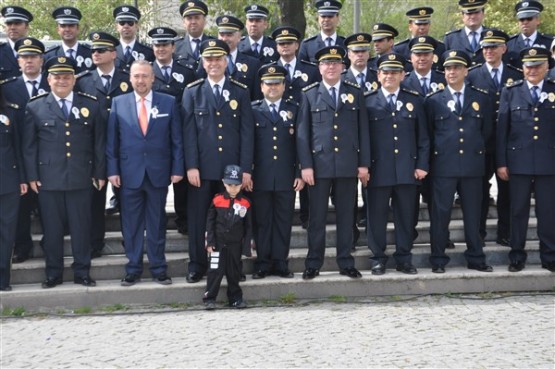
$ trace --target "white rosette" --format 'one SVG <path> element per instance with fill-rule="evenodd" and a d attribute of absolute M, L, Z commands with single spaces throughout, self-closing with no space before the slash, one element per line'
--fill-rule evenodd
<path fill-rule="evenodd" d="M 172 75 L 173 78 L 180 83 L 183 83 L 184 79 L 184 76 L 183 75 L 179 73 L 173 72 Z"/>
<path fill-rule="evenodd" d="M 7 126 L 8 124 L 9 126 L 9 119 L 6 115 L 0 114 L 0 123 L 2 123 L 2 124 Z"/>
<path fill-rule="evenodd" d="M 282 118 L 284 122 L 288 120 L 287 113 L 286 111 L 280 111 L 279 114 L 281 118 Z"/>
<path fill-rule="evenodd" d="M 225 88 L 222 92 L 222 96 L 224 97 L 225 101 L 225 102 L 229 102 L 229 98 L 230 92 L 227 90 Z"/>
<path fill-rule="evenodd" d="M 434 82 L 433 81 L 430 85 L 430 89 L 431 88 L 433 92 L 436 92 L 438 88 L 438 84 Z"/>
<path fill-rule="evenodd" d="M 548 98 L 548 96 L 547 92 L 543 91 L 540 95 L 540 97 L 539 102 L 542 103 Z"/>
<path fill-rule="evenodd" d="M 448 100 L 447 106 L 450 108 L 451 112 L 455 112 L 455 106 L 456 104 L 454 100 L 450 100 L 449 102 Z"/>
<path fill-rule="evenodd" d="M 41 89 L 38 90 L 38 94 L 43 94 L 47 92 L 45 90 L 41 88 Z"/>
<path fill-rule="evenodd" d="M 138 60 L 139 58 L 139 53 L 136 51 L 132 51 L 132 53 L 131 53 L 133 58 L 135 59 L 133 60 Z"/>
<path fill-rule="evenodd" d="M 75 119 L 79 119 L 80 117 L 80 113 L 78 108 L 74 106 L 73 108 L 72 106 L 71 112 L 74 116 Z"/>
<path fill-rule="evenodd" d="M 159 112 L 156 106 L 151 109 L 151 116 L 155 119 L 156 119 L 159 113 Z"/>
<path fill-rule="evenodd" d="M 240 210 L 242 206 L 239 204 L 235 203 L 233 206 L 234 211 L 234 215 L 239 215 Z"/>
<path fill-rule="evenodd" d="M 274 54 L 274 49 L 270 47 L 264 47 L 263 51 L 263 55 L 266 56 L 273 56 Z"/>
<path fill-rule="evenodd" d="M 81 67 L 82 63 L 83 65 L 84 60 L 83 56 L 79 55 L 80 56 L 77 56 L 75 60 L 76 60 L 78 68 L 79 67 Z"/>
<path fill-rule="evenodd" d="M 294 73 L 293 78 L 297 78 L 302 76 L 302 72 L 300 70 L 296 70 Z"/>
<path fill-rule="evenodd" d="M 396 102 L 396 110 L 399 111 L 400 111 L 403 105 L 404 105 L 402 101 L 398 100 Z"/>
<path fill-rule="evenodd" d="M 347 95 L 344 93 L 340 95 L 341 100 L 344 105 L 348 99 Z"/>

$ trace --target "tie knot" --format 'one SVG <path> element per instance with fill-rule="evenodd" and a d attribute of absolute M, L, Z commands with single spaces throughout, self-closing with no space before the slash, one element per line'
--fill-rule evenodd
<path fill-rule="evenodd" d="M 270 103 L 270 107 L 274 112 L 276 108 L 276 106 L 273 102 L 271 105 Z"/>
<path fill-rule="evenodd" d="M 61 100 L 60 98 L 60 102 L 63 104 L 65 104 L 66 100 L 67 99 L 62 98 Z"/>
<path fill-rule="evenodd" d="M 498 68 L 492 68 L 492 71 L 495 75 L 498 71 Z"/>
<path fill-rule="evenodd" d="M 458 98 L 460 98 L 461 94 L 461 92 L 455 92 L 455 96 Z"/>
<path fill-rule="evenodd" d="M 254 43 L 253 44 L 253 48 L 257 49 L 258 47 L 258 43 L 256 42 Z"/>
<path fill-rule="evenodd" d="M 389 94 L 388 98 L 391 100 L 393 100 L 395 96 L 395 94 Z"/>
<path fill-rule="evenodd" d="M 126 47 L 126 52 L 129 52 L 131 49 L 129 45 L 127 46 Z"/>
<path fill-rule="evenodd" d="M 34 88 L 38 82 L 35 80 L 30 80 L 26 82 L 30 83 Z"/>
<path fill-rule="evenodd" d="M 196 38 L 194 38 L 193 41 L 194 42 L 198 44 L 199 42 L 200 44 L 200 39 Z"/>
<path fill-rule="evenodd" d="M 111 78 L 111 76 L 109 75 L 102 75 L 102 79 L 103 78 L 107 80 L 110 80 Z"/>
<path fill-rule="evenodd" d="M 421 80 L 422 82 L 426 82 L 427 78 L 428 77 L 422 77 Z"/>

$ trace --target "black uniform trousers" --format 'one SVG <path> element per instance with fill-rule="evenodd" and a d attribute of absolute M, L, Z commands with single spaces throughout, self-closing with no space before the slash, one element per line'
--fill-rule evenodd
<path fill-rule="evenodd" d="M 291 234 L 295 200 L 295 191 L 254 191 L 252 194 L 256 234 L 255 238 L 257 258 L 255 264 L 255 270 L 283 272 L 288 271 L 288 258 L 290 247 Z"/>
<path fill-rule="evenodd" d="M 385 254 L 387 242 L 386 238 L 389 207 L 389 200 L 391 199 L 393 210 L 396 250 L 393 255 L 397 265 L 412 264 L 413 229 L 414 231 L 415 204 L 414 199 L 418 192 L 418 185 L 403 184 L 403 185 L 376 187 L 368 187 L 367 190 L 367 225 L 368 245 L 373 254 L 370 259 L 385 265 L 389 257 Z"/>
<path fill-rule="evenodd" d="M 124 239 L 125 251 L 128 261 L 126 265 L 126 273 L 141 275 L 143 271 L 144 232 L 146 227 L 146 251 L 149 262 L 149 268 L 151 275 L 155 277 L 162 273 L 167 271 L 167 265 L 165 257 L 166 229 L 166 214 L 165 209 L 168 187 L 154 187 L 145 171 L 144 179 L 139 188 L 135 189 L 120 187 L 122 234 Z"/>
<path fill-rule="evenodd" d="M 20 195 L 19 191 L 12 192 L 0 195 L 0 287 L 4 288 L 10 285 L 10 277 L 11 261 L 15 238 L 18 215 L 18 211 L 20 202 Z"/>
<path fill-rule="evenodd" d="M 72 253 L 74 261 L 72 265 L 74 277 L 83 277 L 88 276 L 91 262 L 91 232 L 90 228 L 91 222 L 91 202 L 92 198 L 91 189 L 59 191 L 40 190 L 38 197 L 42 216 L 43 232 L 43 242 L 46 266 L 45 270 L 47 278 L 62 278 L 64 265 L 64 225 L 68 223 L 71 240 Z"/>
<path fill-rule="evenodd" d="M 449 236 L 449 225 L 451 218 L 451 212 L 453 205 L 453 199 L 456 192 L 459 191 L 463 213 L 464 231 L 467 248 L 464 255 L 468 264 L 481 264 L 485 263 L 485 256 L 483 252 L 482 241 L 479 232 L 483 181 L 481 176 L 477 177 L 441 177 L 437 176 L 432 178 L 432 201 L 433 203 L 431 217 L 431 251 L 430 262 L 433 267 L 443 267 L 449 262 L 450 258 L 446 255 L 445 250 Z"/>
<path fill-rule="evenodd" d="M 340 269 L 354 268 L 354 259 L 350 253 L 353 243 L 353 232 L 354 212 L 357 178 L 315 178 L 315 186 L 309 186 L 309 199 L 308 253 L 305 262 L 305 268 L 321 269 L 324 261 L 326 242 L 326 222 L 330 192 L 333 185 L 335 192 L 335 203 L 337 228 L 336 237 L 336 252 L 337 250 L 336 262 Z"/>
<path fill-rule="evenodd" d="M 530 198 L 533 189 L 535 193 L 535 209 L 538 226 L 538 237 L 540 241 L 540 257 L 542 264 L 555 262 L 555 175 L 521 175 L 511 174 L 509 183 L 510 191 L 511 213 L 511 230 L 509 258 L 511 262 L 525 262 L 527 255 L 525 247 L 529 219 L 530 205 Z"/>
<path fill-rule="evenodd" d="M 242 298 L 242 291 L 239 285 L 241 274 L 241 262 L 242 244 L 230 244 L 224 246 L 220 251 L 218 265 L 217 269 L 208 268 L 207 277 L 207 286 L 206 291 L 203 297 L 203 302 L 211 301 L 215 301 L 218 295 L 222 280 L 225 275 L 227 283 L 227 297 L 230 304 L 234 303 Z"/>
<path fill-rule="evenodd" d="M 503 238 L 508 239 L 510 238 L 510 226 L 511 222 L 510 217 L 510 195 L 509 182 L 503 180 L 496 175 L 497 187 L 498 187 L 497 208 L 497 238 L 499 239 Z"/>
<path fill-rule="evenodd" d="M 95 251 L 100 251 L 104 248 L 105 226 L 105 213 L 106 195 L 108 186 L 106 185 L 99 191 L 95 188 L 92 193 L 92 213 L 91 236 L 91 249 Z"/>
<path fill-rule="evenodd" d="M 175 223 L 178 229 L 185 230 L 187 227 L 187 200 L 188 182 L 186 179 L 179 182 L 173 184 L 174 202 L 174 208 L 176 215 Z"/>
<path fill-rule="evenodd" d="M 20 197 L 19 204 L 19 208 L 16 232 L 16 235 L 14 251 L 14 255 L 18 255 L 25 258 L 30 257 L 32 254 L 33 245 L 31 227 L 32 222 L 31 219 L 31 215 L 34 210 L 38 208 L 38 195 L 30 189 L 26 194 Z"/>
<path fill-rule="evenodd" d="M 201 273 L 203 276 L 207 270 L 207 255 L 205 247 L 206 220 L 211 201 L 216 194 L 224 191 L 225 189 L 221 180 L 201 180 L 201 187 L 195 187 L 189 184 L 187 193 L 188 201 L 188 228 L 189 250 L 189 259 L 188 272 Z"/>

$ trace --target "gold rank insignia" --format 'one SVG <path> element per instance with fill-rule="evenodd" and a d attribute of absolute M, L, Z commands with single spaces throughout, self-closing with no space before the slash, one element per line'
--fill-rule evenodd
<path fill-rule="evenodd" d="M 433 62 L 436 63 L 438 62 L 439 58 L 437 54 L 434 54 L 433 58 Z"/>
<path fill-rule="evenodd" d="M 234 99 L 232 100 L 231 100 L 229 104 L 232 110 L 236 110 L 238 106 L 238 102 Z"/>
<path fill-rule="evenodd" d="M 304 72 L 301 76 L 302 80 L 305 82 L 309 81 L 308 80 L 308 75 L 305 73 Z"/>
<path fill-rule="evenodd" d="M 555 102 L 555 95 L 552 91 L 550 94 L 549 92 L 548 98 L 550 102 Z"/>
<path fill-rule="evenodd" d="M 378 87 L 378 85 L 376 81 L 374 81 L 371 86 L 371 90 L 376 90 Z"/>
<path fill-rule="evenodd" d="M 27 46 L 31 45 L 32 43 L 33 42 L 29 39 L 25 39 L 27 40 L 24 40 L 23 44 Z"/>
<path fill-rule="evenodd" d="M 243 65 L 242 63 L 241 70 L 242 72 L 246 73 L 248 70 L 248 66 L 245 62 Z"/>
<path fill-rule="evenodd" d="M 126 92 L 128 89 L 128 84 L 125 82 L 121 82 L 120 87 L 120 89 L 124 92 Z"/>
<path fill-rule="evenodd" d="M 288 119 L 292 119 L 293 117 L 293 113 L 291 111 L 287 111 L 287 115 Z"/>
<path fill-rule="evenodd" d="M 438 89 L 442 90 L 446 88 L 445 87 L 443 83 L 439 83 L 438 85 Z"/>
<path fill-rule="evenodd" d="M 513 83 L 514 82 L 512 78 L 509 78 L 506 83 L 507 86 L 511 86 Z"/>
<path fill-rule="evenodd" d="M 410 112 L 412 112 L 414 108 L 413 104 L 409 102 L 406 105 L 407 110 Z"/>
<path fill-rule="evenodd" d="M 349 93 L 347 96 L 347 101 L 352 104 L 354 101 L 354 97 L 353 95 Z"/>
<path fill-rule="evenodd" d="M 89 116 L 89 112 L 88 108 L 84 107 L 80 110 L 82 116 L 86 118 Z"/>
<path fill-rule="evenodd" d="M 479 111 L 480 107 L 480 106 L 478 102 L 474 102 L 472 103 L 472 107 L 475 111 Z"/>

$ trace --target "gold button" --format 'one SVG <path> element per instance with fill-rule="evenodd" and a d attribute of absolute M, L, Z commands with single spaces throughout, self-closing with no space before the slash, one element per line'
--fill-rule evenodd
<path fill-rule="evenodd" d="M 398 151 L 400 150 L 396 149 L 394 150 L 395 154 L 398 154 L 400 152 Z"/>
<path fill-rule="evenodd" d="M 71 153 L 69 151 L 66 155 L 67 157 L 71 157 Z"/>
<path fill-rule="evenodd" d="M 339 148 L 336 147 L 334 150 L 336 151 L 334 152 L 339 152 Z"/>
<path fill-rule="evenodd" d="M 460 122 L 461 121 L 463 120 L 463 117 L 460 117 L 458 118 Z"/>
<path fill-rule="evenodd" d="M 70 132 L 68 131 L 66 131 L 66 136 L 69 136 L 70 134 Z"/>
<path fill-rule="evenodd" d="M 336 125 L 333 126 L 334 129 L 338 129 L 338 126 Z"/>
<path fill-rule="evenodd" d="M 459 150 L 459 153 L 462 154 L 464 153 L 464 150 Z"/>
<path fill-rule="evenodd" d="M 71 146 L 70 142 L 66 142 L 66 146 L 69 147 Z"/>
<path fill-rule="evenodd" d="M 459 141 L 462 143 L 464 142 L 464 139 L 462 138 L 461 137 Z"/>
<path fill-rule="evenodd" d="M 334 117 L 338 117 L 338 113 L 333 114 L 336 116 Z"/>
<path fill-rule="evenodd" d="M 277 127 L 273 127 L 273 130 L 276 131 L 277 131 Z"/>
<path fill-rule="evenodd" d="M 218 128 L 222 128 L 224 126 L 222 124 L 218 124 Z"/>
<path fill-rule="evenodd" d="M 219 116 L 220 114 L 219 110 L 217 113 L 216 111 L 216 115 Z"/>
<path fill-rule="evenodd" d="M 69 127 L 70 125 L 67 121 L 65 124 L 65 127 Z"/>
<path fill-rule="evenodd" d="M 276 150 L 277 150 L 277 146 L 273 146 L 273 149 Z"/>
<path fill-rule="evenodd" d="M 464 132 L 464 129 L 462 128 L 459 129 L 460 132 Z"/>
<path fill-rule="evenodd" d="M 538 136 L 536 135 L 534 136 L 533 137 L 534 140 L 538 140 Z"/>
<path fill-rule="evenodd" d="M 277 160 L 277 156 L 273 156 L 273 159 L 276 160 Z"/>
<path fill-rule="evenodd" d="M 275 135 L 273 138 L 274 141 L 277 141 L 277 137 Z"/>
<path fill-rule="evenodd" d="M 392 116 L 395 116 L 395 113 L 393 111 Z"/>
<path fill-rule="evenodd" d="M 106 99 L 110 99 L 111 97 L 110 96 L 106 96 Z"/>
<path fill-rule="evenodd" d="M 539 118 L 538 117 L 534 117 L 534 121 L 537 121 L 535 122 L 539 121 Z"/>
<path fill-rule="evenodd" d="M 222 140 L 224 138 L 221 136 L 222 135 L 218 136 L 218 140 Z"/>
<path fill-rule="evenodd" d="M 338 138 L 337 136 L 336 136 L 334 136 L 334 140 L 336 140 L 337 142 Z"/>
<path fill-rule="evenodd" d="M 538 129 L 539 131 L 539 127 L 538 126 L 534 126 L 534 128 L 533 129 L 537 131 Z"/>
<path fill-rule="evenodd" d="M 538 110 L 538 108 L 534 108 L 534 111 L 537 112 Z"/>
<path fill-rule="evenodd" d="M 397 128 L 397 124 L 393 124 L 393 128 L 396 129 Z"/>
<path fill-rule="evenodd" d="M 223 150 L 222 146 L 221 148 L 220 146 L 218 149 L 219 152 L 222 152 Z"/>
<path fill-rule="evenodd" d="M 396 136 L 394 136 L 394 140 L 397 141 L 398 139 L 398 137 Z"/>

